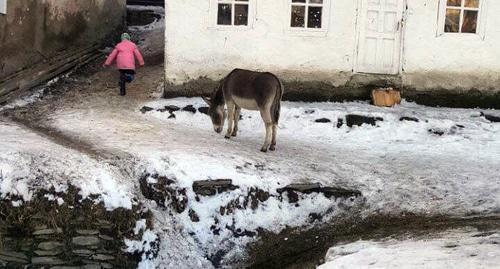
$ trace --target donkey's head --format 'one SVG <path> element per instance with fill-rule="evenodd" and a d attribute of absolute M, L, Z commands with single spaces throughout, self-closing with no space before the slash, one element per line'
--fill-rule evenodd
<path fill-rule="evenodd" d="M 215 92 L 210 98 L 208 97 L 202 97 L 205 102 L 209 105 L 208 115 L 209 115 L 212 121 L 214 129 L 215 132 L 220 133 L 223 131 L 224 123 L 227 116 L 227 114 L 224 109 L 225 105 L 223 97 L 218 96 L 218 92 Z"/>

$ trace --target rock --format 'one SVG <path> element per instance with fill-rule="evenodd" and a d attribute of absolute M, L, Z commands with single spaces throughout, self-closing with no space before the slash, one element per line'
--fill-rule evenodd
<path fill-rule="evenodd" d="M 192 106 L 194 105 L 189 105 L 185 106 L 183 109 L 182 107 L 182 111 L 187 111 L 192 113 L 196 113 L 197 110 L 195 110 L 197 109 Z"/>
<path fill-rule="evenodd" d="M 345 121 L 341 118 L 338 118 L 336 127 L 339 128 L 343 126 L 344 122 Z"/>
<path fill-rule="evenodd" d="M 28 258 L 25 254 L 21 252 L 17 252 L 11 251 L 0 250 L 0 255 L 4 256 L 13 257 L 20 259 L 27 260 Z"/>
<path fill-rule="evenodd" d="M 112 269 L 113 267 L 113 265 L 108 263 L 101 263 L 100 266 L 101 264 L 102 268 L 107 269 Z"/>
<path fill-rule="evenodd" d="M 499 123 L 500 121 L 500 117 L 495 116 L 483 113 L 482 111 L 480 115 L 486 119 L 491 122 Z"/>
<path fill-rule="evenodd" d="M 315 113 L 315 110 L 313 109 L 308 109 L 310 110 L 305 110 L 304 113 L 307 114 L 311 114 Z"/>
<path fill-rule="evenodd" d="M 0 259 L 4 261 L 11 262 L 21 263 L 24 264 L 28 263 L 28 258 L 25 254 L 21 252 L 17 252 L 11 251 L 0 250 Z"/>
<path fill-rule="evenodd" d="M 147 106 L 143 106 L 140 110 L 140 112 L 144 113 L 143 114 L 150 111 L 155 110 L 152 108 Z"/>
<path fill-rule="evenodd" d="M 209 107 L 200 107 L 199 106 L 198 111 L 203 114 L 207 114 L 208 116 Z"/>
<path fill-rule="evenodd" d="M 103 261 L 110 261 L 115 259 L 116 258 L 110 255 L 100 254 L 96 254 L 91 257 L 92 260 Z"/>
<path fill-rule="evenodd" d="M 159 206 L 163 207 L 167 206 L 167 201 L 170 201 L 168 205 L 173 207 L 178 213 L 182 213 L 186 208 L 188 200 L 185 188 L 178 188 L 174 185 L 175 181 L 162 176 L 146 174 L 139 179 L 140 187 L 142 194 L 148 199 L 155 201 Z M 157 183 L 148 183 L 148 178 L 151 177 L 155 179 Z"/>
<path fill-rule="evenodd" d="M 200 220 L 198 215 L 193 209 L 189 209 L 189 216 L 192 222 L 199 222 Z"/>
<path fill-rule="evenodd" d="M 72 243 L 79 246 L 91 246 L 98 245 L 100 241 L 98 237 L 94 236 L 78 236 L 72 238 Z"/>
<path fill-rule="evenodd" d="M 341 198 L 358 197 L 362 195 L 360 191 L 341 188 L 335 187 L 325 187 L 318 183 L 309 183 L 307 184 L 291 184 L 283 188 L 277 189 L 277 192 L 281 194 L 285 192 L 288 194 L 289 200 L 292 198 L 290 202 L 296 202 L 297 197 L 291 192 L 305 193 L 303 194 L 318 193 L 322 193 L 328 198 Z"/>
<path fill-rule="evenodd" d="M 85 249 L 76 249 L 72 251 L 73 253 L 78 255 L 81 256 L 89 256 L 94 254 L 95 252 L 91 250 Z"/>
<path fill-rule="evenodd" d="M 77 233 L 81 235 L 95 235 L 99 234 L 99 231 L 97 230 L 76 230 Z"/>
<path fill-rule="evenodd" d="M 57 233 L 62 233 L 62 229 L 58 228 L 56 229 L 46 229 L 38 230 L 32 233 L 36 236 L 41 235 L 51 235 Z"/>
<path fill-rule="evenodd" d="M 38 245 L 38 248 L 42 250 L 52 250 L 63 247 L 64 245 L 63 243 L 55 241 L 51 241 L 47 242 L 43 242 Z"/>
<path fill-rule="evenodd" d="M 112 241 L 115 239 L 111 237 L 106 235 L 101 234 L 100 233 L 99 238 L 106 241 Z"/>
<path fill-rule="evenodd" d="M 398 120 L 403 121 L 408 121 L 419 122 L 419 119 L 418 118 L 403 116 L 405 117 L 402 117 Z"/>
<path fill-rule="evenodd" d="M 35 265 L 60 265 L 65 263 L 65 262 L 57 258 L 51 257 L 34 257 L 31 259 L 31 263 Z"/>
<path fill-rule="evenodd" d="M 239 187 L 232 184 L 232 180 L 230 179 L 216 179 L 218 180 L 213 180 L 195 181 L 192 186 L 194 192 L 199 195 L 206 196 L 212 196 L 217 194 L 220 193 L 232 190 L 238 189 Z"/>
<path fill-rule="evenodd" d="M 431 135 L 432 134 L 436 135 L 441 136 L 445 134 L 445 131 L 440 129 L 430 128 L 432 129 L 428 129 L 428 131 Z"/>
<path fill-rule="evenodd" d="M 331 121 L 330 119 L 326 118 L 319 118 L 321 119 L 316 119 L 315 122 L 318 123 L 330 123 Z"/>
<path fill-rule="evenodd" d="M 172 112 L 170 112 L 170 117 L 169 115 L 168 119 L 175 119 L 176 117 L 176 115 Z"/>
<path fill-rule="evenodd" d="M 348 127 L 351 127 L 355 125 L 358 126 L 360 126 L 364 124 L 368 124 L 374 126 L 375 126 L 377 121 L 383 121 L 383 118 L 377 117 L 364 116 L 360 115 L 351 114 L 347 115 L 346 116 L 346 123 Z"/>
<path fill-rule="evenodd" d="M 54 267 L 50 267 L 50 269 L 82 269 L 82 267 L 78 266 L 52 266 Z"/>
<path fill-rule="evenodd" d="M 157 111 L 162 112 L 167 112 L 165 111 L 172 112 L 180 110 L 180 108 L 176 106 L 172 105 L 168 105 L 163 108 L 158 109 Z"/>
<path fill-rule="evenodd" d="M 168 105 L 163 108 L 167 110 L 170 112 L 178 111 L 181 109 L 177 106 L 173 105 Z"/>
<path fill-rule="evenodd" d="M 54 250 L 38 250 L 34 251 L 35 254 L 39 256 L 55 256 L 60 254 L 64 251 L 60 250 L 57 250 L 58 249 Z"/>
<path fill-rule="evenodd" d="M 81 269 L 101 269 L 101 265 L 99 264 L 87 264 L 83 266 L 82 265 Z"/>

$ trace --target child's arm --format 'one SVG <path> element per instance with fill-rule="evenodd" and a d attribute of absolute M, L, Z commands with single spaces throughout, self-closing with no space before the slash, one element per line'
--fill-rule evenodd
<path fill-rule="evenodd" d="M 136 47 L 134 51 L 134 54 L 138 61 L 140 66 L 144 66 L 145 63 L 142 55 L 138 48 Z"/>
<path fill-rule="evenodd" d="M 118 52 L 118 51 L 116 47 L 108 57 L 104 64 L 106 66 L 107 66 L 111 65 L 117 56 Z"/>

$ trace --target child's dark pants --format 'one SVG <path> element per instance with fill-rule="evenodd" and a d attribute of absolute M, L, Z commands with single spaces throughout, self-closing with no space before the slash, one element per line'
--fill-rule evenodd
<path fill-rule="evenodd" d="M 120 78 L 119 82 L 120 90 L 120 95 L 125 96 L 126 94 L 126 83 L 131 83 L 134 79 L 135 71 L 133 70 L 125 69 L 121 69 L 119 70 L 120 74 Z"/>

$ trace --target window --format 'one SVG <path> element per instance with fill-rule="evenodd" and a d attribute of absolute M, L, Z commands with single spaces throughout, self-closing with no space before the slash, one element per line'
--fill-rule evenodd
<path fill-rule="evenodd" d="M 217 0 L 217 25 L 240 26 L 248 26 L 249 16 L 249 0 Z"/>
<path fill-rule="evenodd" d="M 7 14 L 7 0 L 0 0 L 0 14 Z"/>
<path fill-rule="evenodd" d="M 295 28 L 317 28 L 315 29 L 322 28 L 323 24 L 323 10 L 324 6 L 323 1 L 325 0 L 291 0 L 291 14 L 290 27 Z"/>
<path fill-rule="evenodd" d="M 478 33 L 479 18 L 480 8 L 480 0 L 446 0 L 444 31 L 446 33 Z"/>

